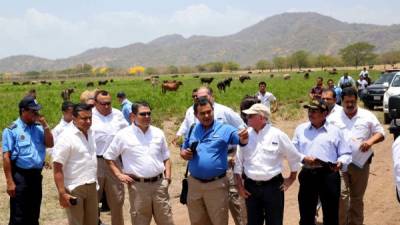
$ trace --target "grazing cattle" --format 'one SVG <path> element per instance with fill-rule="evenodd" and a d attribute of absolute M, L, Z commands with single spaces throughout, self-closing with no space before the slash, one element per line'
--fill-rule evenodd
<path fill-rule="evenodd" d="M 157 78 L 158 80 L 159 76 L 157 75 L 152 75 L 151 78 Z"/>
<path fill-rule="evenodd" d="M 210 85 L 212 82 L 214 78 L 213 77 L 209 78 L 203 77 L 204 78 L 200 78 L 201 83 L 204 84 Z"/>
<path fill-rule="evenodd" d="M 309 73 L 305 73 L 304 75 L 304 79 L 309 79 Z"/>
<path fill-rule="evenodd" d="M 193 78 L 199 78 L 199 75 L 193 75 Z"/>
<path fill-rule="evenodd" d="M 229 78 L 227 78 L 223 81 L 225 85 L 225 86 L 230 87 L 230 86 L 232 79 L 230 76 Z"/>
<path fill-rule="evenodd" d="M 15 81 L 14 82 L 13 80 L 12 85 L 20 85 L 20 83 Z"/>
<path fill-rule="evenodd" d="M 273 78 L 274 76 L 274 74 L 270 74 L 270 78 Z"/>
<path fill-rule="evenodd" d="M 94 82 L 87 82 L 86 87 L 94 87 Z"/>
<path fill-rule="evenodd" d="M 146 77 L 142 79 L 145 81 L 151 81 L 151 77 Z"/>
<path fill-rule="evenodd" d="M 154 89 L 157 85 L 158 85 L 159 81 L 157 78 L 151 78 L 151 84 Z"/>
<path fill-rule="evenodd" d="M 37 81 L 32 81 L 31 83 L 32 85 L 36 85 L 37 83 Z"/>
<path fill-rule="evenodd" d="M 252 71 L 249 71 L 246 73 L 251 74 L 252 74 Z"/>
<path fill-rule="evenodd" d="M 250 76 L 246 75 L 240 75 L 239 80 L 242 84 L 245 80 L 251 80 Z"/>
<path fill-rule="evenodd" d="M 47 84 L 47 81 L 45 80 L 41 80 L 40 83 L 43 84 Z"/>
<path fill-rule="evenodd" d="M 338 74 L 337 73 L 337 72 L 336 68 L 334 68 L 330 71 L 327 72 L 332 75 Z"/>
<path fill-rule="evenodd" d="M 374 67 L 374 65 L 369 65 L 369 69 L 373 69 Z"/>
<path fill-rule="evenodd" d="M 99 80 L 98 83 L 99 86 L 104 85 L 106 85 L 108 82 L 108 80 Z"/>
<path fill-rule="evenodd" d="M 217 87 L 219 91 L 224 91 L 225 92 L 226 85 L 225 85 L 224 81 L 221 81 L 217 83 Z"/>
<path fill-rule="evenodd" d="M 70 101 L 70 97 L 73 92 L 74 92 L 74 88 L 67 88 L 69 89 L 65 89 L 61 92 L 61 96 L 64 101 Z"/>
<path fill-rule="evenodd" d="M 30 83 L 30 81 L 26 81 L 22 82 L 22 85 L 29 85 Z"/>
<path fill-rule="evenodd" d="M 52 84 L 52 82 L 47 82 L 47 83 L 50 87 Z"/>
<path fill-rule="evenodd" d="M 310 69 L 308 69 L 308 71 L 309 73 L 314 72 Z"/>
<path fill-rule="evenodd" d="M 110 83 L 113 83 L 115 81 L 112 79 L 110 79 Z"/>
<path fill-rule="evenodd" d="M 165 94 L 167 90 L 168 91 L 177 91 L 177 90 L 182 83 L 183 82 L 179 81 L 177 82 L 165 82 L 162 84 L 161 85 L 162 89 L 162 93 Z"/>
<path fill-rule="evenodd" d="M 290 74 L 284 74 L 283 77 L 284 80 L 289 80 L 291 78 Z"/>
<path fill-rule="evenodd" d="M 65 80 L 61 80 L 60 83 L 60 84 L 64 84 L 65 82 Z"/>
<path fill-rule="evenodd" d="M 179 76 L 175 74 L 176 75 L 172 75 L 171 78 L 175 78 Z"/>

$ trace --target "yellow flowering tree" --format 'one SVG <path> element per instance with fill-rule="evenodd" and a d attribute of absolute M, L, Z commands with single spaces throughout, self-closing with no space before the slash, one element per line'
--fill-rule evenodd
<path fill-rule="evenodd" d="M 140 66 L 135 66 L 130 68 L 129 67 L 128 73 L 131 75 L 140 75 L 144 73 L 145 69 L 144 67 Z"/>

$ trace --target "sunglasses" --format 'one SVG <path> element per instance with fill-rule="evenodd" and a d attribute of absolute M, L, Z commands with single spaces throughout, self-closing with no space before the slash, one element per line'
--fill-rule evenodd
<path fill-rule="evenodd" d="M 141 112 L 137 114 L 141 115 L 139 116 L 151 116 L 151 112 Z"/>
<path fill-rule="evenodd" d="M 99 104 L 104 106 L 106 105 L 110 106 L 108 105 L 111 105 L 111 102 L 98 102 Z"/>

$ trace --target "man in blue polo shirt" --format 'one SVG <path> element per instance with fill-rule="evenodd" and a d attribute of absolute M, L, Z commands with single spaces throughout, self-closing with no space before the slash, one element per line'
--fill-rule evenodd
<path fill-rule="evenodd" d="M 226 172 L 228 164 L 227 159 L 228 148 L 229 144 L 235 144 L 246 145 L 248 141 L 248 134 L 246 129 L 239 131 L 235 128 L 214 119 L 214 111 L 212 103 L 206 98 L 200 98 L 194 105 L 194 113 L 199 122 L 193 127 L 189 137 L 186 137 L 180 153 L 182 158 L 189 161 L 189 169 L 190 175 L 188 181 L 189 188 L 188 197 L 188 204 L 189 217 L 192 225 L 228 225 L 228 180 L 226 176 Z"/>
<path fill-rule="evenodd" d="M 37 112 L 42 108 L 32 96 L 27 96 L 20 101 L 19 106 L 19 111 L 20 117 L 7 128 L 3 130 L 2 144 L 3 154 L 3 166 L 7 184 L 7 192 L 10 197 L 10 220 L 9 225 L 39 225 L 40 208 L 42 196 L 42 178 L 41 171 L 43 167 L 46 153 L 45 149 L 53 146 L 53 139 L 51 131 L 44 117 Z"/>
<path fill-rule="evenodd" d="M 129 124 L 131 124 L 130 115 L 132 111 L 132 102 L 128 100 L 125 93 L 124 92 L 120 92 L 118 93 L 117 94 L 117 98 L 121 105 L 121 110 L 124 116 L 124 117 Z"/>

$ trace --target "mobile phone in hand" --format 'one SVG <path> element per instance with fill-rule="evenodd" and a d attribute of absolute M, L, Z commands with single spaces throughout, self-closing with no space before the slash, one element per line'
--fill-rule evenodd
<path fill-rule="evenodd" d="M 75 197 L 70 197 L 69 201 L 71 205 L 77 205 L 78 201 L 79 200 Z"/>

